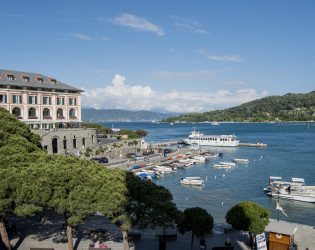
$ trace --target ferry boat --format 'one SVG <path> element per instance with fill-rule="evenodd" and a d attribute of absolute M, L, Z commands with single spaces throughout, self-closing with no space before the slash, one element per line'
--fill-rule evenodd
<path fill-rule="evenodd" d="M 194 129 L 186 139 L 181 139 L 180 142 L 191 145 L 192 144 L 197 144 L 200 146 L 209 146 L 228 147 L 235 147 L 239 145 L 239 141 L 235 135 L 206 135 L 199 133 L 201 132 L 196 132 L 196 128 L 194 126 Z"/>

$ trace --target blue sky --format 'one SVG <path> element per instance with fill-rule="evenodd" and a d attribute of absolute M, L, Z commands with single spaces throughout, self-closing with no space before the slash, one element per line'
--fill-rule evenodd
<path fill-rule="evenodd" d="M 55 78 L 60 81 L 85 90 L 82 95 L 82 106 L 94 108 L 117 108 L 129 110 L 147 110 L 167 112 L 201 112 L 231 107 L 259 98 L 272 95 L 283 95 L 287 93 L 306 93 L 315 90 L 315 1 L 271 0 L 260 1 L 246 0 L 210 0 L 206 1 L 168 0 L 151 1 L 105 0 L 24 1 L 5 0 L 1 2 L 0 21 L 2 29 L 0 39 L 0 68 L 41 73 Z"/>

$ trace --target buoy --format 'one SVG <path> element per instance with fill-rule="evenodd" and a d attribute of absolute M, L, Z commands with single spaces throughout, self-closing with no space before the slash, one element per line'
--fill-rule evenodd
<path fill-rule="evenodd" d="M 222 204 L 223 206 L 223 201 Z"/>
<path fill-rule="evenodd" d="M 271 208 L 268 209 L 271 210 Z"/>
<path fill-rule="evenodd" d="M 188 197 L 186 197 L 186 200 L 188 200 Z"/>
<path fill-rule="evenodd" d="M 232 203 L 229 204 L 232 206 Z"/>
<path fill-rule="evenodd" d="M 215 178 L 216 180 L 216 175 Z"/>
<path fill-rule="evenodd" d="M 198 203 L 200 200 L 201 199 L 198 199 Z"/>
<path fill-rule="evenodd" d="M 207 202 L 208 204 L 208 199 Z"/>

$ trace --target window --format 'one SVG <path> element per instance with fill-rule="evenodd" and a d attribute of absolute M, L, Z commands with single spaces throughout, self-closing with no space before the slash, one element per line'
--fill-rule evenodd
<path fill-rule="evenodd" d="M 7 103 L 7 95 L 3 94 L 0 94 L 0 103 Z"/>
<path fill-rule="evenodd" d="M 7 75 L 7 79 L 10 80 L 15 80 L 15 79 L 14 75 Z"/>
<path fill-rule="evenodd" d="M 64 97 L 57 97 L 57 105 L 64 105 Z"/>
<path fill-rule="evenodd" d="M 29 117 L 27 118 L 32 119 L 37 119 L 36 114 L 36 109 L 34 108 L 30 108 L 28 112 Z"/>
<path fill-rule="evenodd" d="M 29 102 L 27 103 L 32 104 L 37 104 L 37 96 L 29 96 Z"/>
<path fill-rule="evenodd" d="M 52 84 L 56 84 L 57 83 L 55 79 L 50 79 L 50 80 Z"/>
<path fill-rule="evenodd" d="M 48 108 L 44 108 L 43 113 L 43 118 L 46 119 L 51 119 L 50 114 L 50 110 Z"/>
<path fill-rule="evenodd" d="M 70 118 L 76 118 L 76 110 L 74 109 L 70 109 L 69 114 Z"/>
<path fill-rule="evenodd" d="M 41 78 L 37 78 L 37 81 L 40 83 L 44 83 L 44 80 Z"/>
<path fill-rule="evenodd" d="M 43 97 L 43 104 L 46 105 L 51 104 L 51 97 Z"/>
<path fill-rule="evenodd" d="M 69 105 L 76 105 L 76 98 L 69 98 Z"/>
<path fill-rule="evenodd" d="M 20 95 L 13 95 L 13 103 L 19 104 L 22 103 L 22 96 Z"/>
<path fill-rule="evenodd" d="M 12 115 L 13 114 L 18 118 L 22 118 L 21 115 L 21 109 L 17 107 L 14 107 L 12 111 Z"/>
<path fill-rule="evenodd" d="M 24 76 L 23 79 L 25 82 L 29 82 L 30 80 L 30 78 L 26 76 Z"/>
<path fill-rule="evenodd" d="M 63 113 L 63 111 L 60 107 L 57 111 L 57 118 L 61 119 L 64 118 Z"/>

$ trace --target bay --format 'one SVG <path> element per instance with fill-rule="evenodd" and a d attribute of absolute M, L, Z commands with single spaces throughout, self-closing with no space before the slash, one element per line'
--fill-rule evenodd
<path fill-rule="evenodd" d="M 220 147 L 203 147 L 203 149 L 213 152 L 223 152 L 223 157 L 211 160 L 205 164 L 196 164 L 188 168 L 179 170 L 174 173 L 153 181 L 158 185 L 162 185 L 169 189 L 173 195 L 177 207 L 182 210 L 186 208 L 199 206 L 205 209 L 214 217 L 215 223 L 224 223 L 226 213 L 231 207 L 242 201 L 249 201 L 254 202 L 270 210 L 272 218 L 277 219 L 276 204 L 276 199 L 268 196 L 262 191 L 267 185 L 270 176 L 281 176 L 287 179 L 294 177 L 304 178 L 307 185 L 315 186 L 315 123 L 221 123 L 217 127 L 207 123 L 177 123 L 173 125 L 166 123 L 132 122 L 134 123 L 104 123 L 105 126 L 123 129 L 125 128 L 134 130 L 143 129 L 149 132 L 145 140 L 149 143 L 164 143 L 170 141 L 177 141 L 181 138 L 187 137 L 194 127 L 203 134 L 235 134 L 241 142 L 255 143 L 257 141 L 269 145 L 261 148 L 245 147 L 228 148 Z M 280 219 L 293 222 L 311 225 L 315 225 L 315 204 L 281 199 L 280 202 L 288 217 L 281 214 Z M 248 164 L 237 163 L 236 167 L 229 171 L 224 170 L 212 169 L 211 165 L 220 161 L 230 161 L 234 158 L 245 158 L 249 160 Z M 205 180 L 204 186 L 200 188 L 188 187 L 179 184 L 180 178 L 187 176 L 199 176 Z"/>

